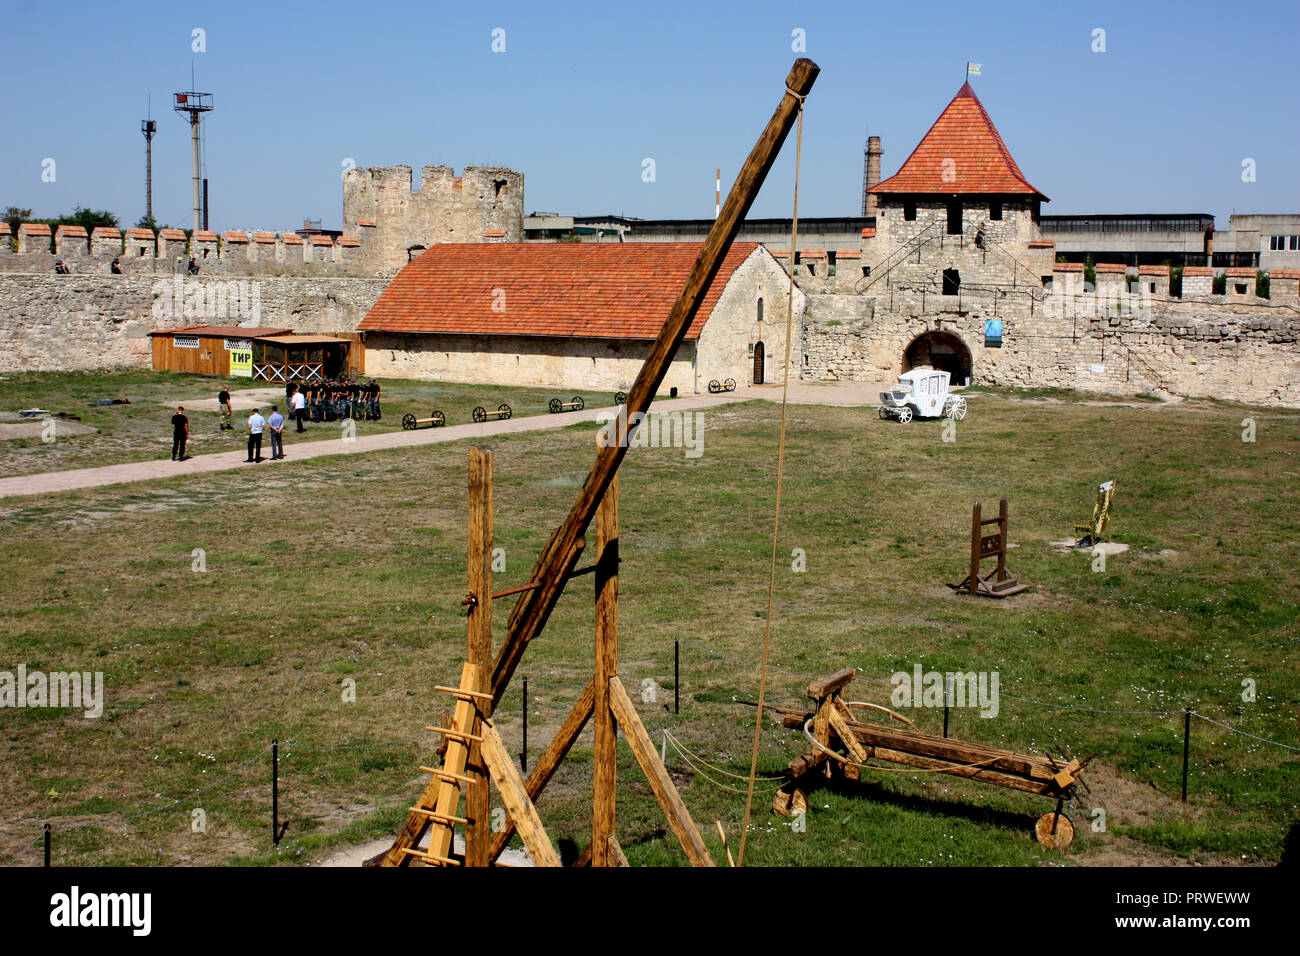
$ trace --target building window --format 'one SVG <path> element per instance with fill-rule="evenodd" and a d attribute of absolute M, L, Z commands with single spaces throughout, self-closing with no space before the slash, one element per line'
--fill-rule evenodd
<path fill-rule="evenodd" d="M 949 201 L 947 205 L 947 234 L 952 235 L 960 235 L 962 232 L 962 206 L 960 201 Z"/>
<path fill-rule="evenodd" d="M 989 218 L 993 221 L 1000 221 L 1003 217 L 1002 202 L 991 202 L 989 209 Z"/>
<path fill-rule="evenodd" d="M 1054 277 L 1050 275 L 1041 276 L 1042 285 L 1045 290 L 1051 290 L 1053 286 Z"/>
<path fill-rule="evenodd" d="M 944 269 L 942 275 L 942 294 L 946 296 L 958 295 L 960 288 L 960 278 L 958 269 Z"/>
<path fill-rule="evenodd" d="M 861 266 L 862 276 L 865 278 L 871 275 L 871 266 Z"/>
<path fill-rule="evenodd" d="M 915 201 L 905 201 L 903 204 L 903 217 L 905 221 L 915 221 L 917 217 L 917 209 Z"/>
<path fill-rule="evenodd" d="M 1234 283 L 1234 287 L 1236 294 L 1245 295 L 1247 291 L 1247 283 Z"/>
<path fill-rule="evenodd" d="M 199 346 L 199 340 L 198 336 L 173 336 L 173 344 L 174 348 L 188 348 L 197 349 Z"/>
<path fill-rule="evenodd" d="M 757 302 L 757 322 L 761 325 L 764 315 L 764 299 L 760 296 Z"/>
<path fill-rule="evenodd" d="M 252 346 L 251 339 L 246 338 L 240 339 L 234 339 L 228 338 L 224 340 L 225 346 L 226 351 L 251 351 Z"/>
<path fill-rule="evenodd" d="M 1285 236 L 1274 235 L 1276 236 L 1270 236 L 1270 251 L 1279 251 L 1285 249 Z"/>
<path fill-rule="evenodd" d="M 1300 249 L 1300 235 L 1290 235 L 1290 250 L 1294 251 Z"/>

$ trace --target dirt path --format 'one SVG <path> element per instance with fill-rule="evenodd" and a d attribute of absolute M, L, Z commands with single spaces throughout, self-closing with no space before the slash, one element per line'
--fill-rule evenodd
<path fill-rule="evenodd" d="M 46 494 L 124 483 L 240 469 L 257 469 L 263 473 L 292 467 L 293 462 L 330 455 L 348 455 L 395 448 L 412 447 L 533 431 L 558 430 L 580 422 L 595 422 L 598 416 L 612 411 L 608 406 L 563 414 L 549 414 L 482 423 L 472 423 L 441 428 L 357 435 L 348 441 L 343 438 L 297 443 L 288 422 L 285 429 L 285 460 L 273 462 L 265 459 L 261 464 L 247 464 L 245 450 L 196 456 L 182 463 L 164 459 L 91 468 L 0 478 L 0 498 Z M 751 399 L 780 399 L 780 387 L 759 387 L 716 395 L 706 394 L 654 402 L 652 410 L 657 413 L 698 410 Z M 269 457 L 269 439 L 264 438 L 262 454 Z M 817 388 L 818 393 L 828 393 L 832 390 Z"/>

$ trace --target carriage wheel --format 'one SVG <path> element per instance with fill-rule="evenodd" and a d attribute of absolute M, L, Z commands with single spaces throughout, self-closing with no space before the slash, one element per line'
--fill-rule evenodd
<path fill-rule="evenodd" d="M 548 407 L 550 413 L 559 413 L 562 409 L 562 403 L 557 397 L 550 400 Z"/>
<path fill-rule="evenodd" d="M 472 414 L 472 418 L 474 422 L 486 422 L 486 411 L 482 406 L 474 407 Z"/>
<path fill-rule="evenodd" d="M 720 383 L 716 380 L 711 380 L 708 384 L 708 391 L 711 393 L 715 393 L 721 391 L 721 387 Z"/>
<path fill-rule="evenodd" d="M 889 417 L 889 413 L 886 407 L 882 405 L 878 407 L 878 415 L 881 420 L 887 419 Z"/>
<path fill-rule="evenodd" d="M 432 427 L 441 427 L 445 426 L 445 414 L 438 410 L 433 410 L 431 414 L 432 423 Z"/>
<path fill-rule="evenodd" d="M 897 415 L 899 423 L 905 424 L 911 421 L 913 414 L 911 407 L 905 405 L 900 408 Z"/>
<path fill-rule="evenodd" d="M 404 415 L 401 421 L 402 427 L 405 430 L 412 430 L 416 428 L 416 417 L 412 414 L 409 413 Z"/>
<path fill-rule="evenodd" d="M 614 396 L 615 405 L 621 405 L 626 403 L 627 399 L 627 393 L 623 391 L 617 391 Z"/>
<path fill-rule="evenodd" d="M 583 398 L 580 396 L 575 396 L 573 403 L 575 407 L 575 410 L 580 411 L 584 409 L 585 405 Z"/>
<path fill-rule="evenodd" d="M 734 391 L 736 387 L 736 381 L 732 378 L 727 378 L 723 384 L 724 390 L 729 392 Z"/>
<path fill-rule="evenodd" d="M 498 408 L 499 416 L 504 419 L 509 419 L 512 414 L 511 408 L 507 403 L 502 403 Z"/>
<path fill-rule="evenodd" d="M 1035 824 L 1035 835 L 1038 842 L 1048 849 L 1064 850 L 1073 840 L 1075 832 L 1074 826 L 1067 816 L 1053 812 L 1049 812 L 1042 815 Z M 1053 833 L 1053 822 L 1055 818 L 1055 833 Z"/>
<path fill-rule="evenodd" d="M 959 421 L 964 420 L 967 410 L 967 405 L 966 400 L 959 396 L 952 400 L 949 411 L 949 416 L 953 419 Z"/>

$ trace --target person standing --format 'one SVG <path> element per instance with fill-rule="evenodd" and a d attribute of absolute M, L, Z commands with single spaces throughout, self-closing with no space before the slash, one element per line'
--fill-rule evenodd
<path fill-rule="evenodd" d="M 279 460 L 284 458 L 282 435 L 282 431 L 285 419 L 278 411 L 278 406 L 273 405 L 270 416 L 267 423 L 270 433 L 272 460 Z"/>
<path fill-rule="evenodd" d="M 304 430 L 303 424 L 306 417 L 306 397 L 304 389 L 298 389 L 291 398 L 291 417 L 297 420 L 297 432 L 301 434 Z"/>
<path fill-rule="evenodd" d="M 255 408 L 248 421 L 249 436 L 248 445 L 248 455 L 247 462 L 259 462 L 263 460 L 261 454 L 262 434 L 266 424 L 265 418 L 260 415 L 260 410 Z"/>
<path fill-rule="evenodd" d="M 182 406 L 178 406 L 171 420 L 173 429 L 172 461 L 185 461 L 185 449 L 189 434 L 189 422 Z"/>
<path fill-rule="evenodd" d="M 230 394 L 226 388 L 223 386 L 218 395 L 219 408 L 221 413 L 221 421 L 220 430 L 232 430 L 232 410 L 230 402 Z"/>

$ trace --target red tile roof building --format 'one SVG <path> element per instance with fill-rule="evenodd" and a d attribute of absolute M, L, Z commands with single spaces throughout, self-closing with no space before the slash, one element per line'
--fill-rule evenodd
<path fill-rule="evenodd" d="M 627 389 L 668 316 L 699 253 L 699 243 L 468 243 L 432 245 L 400 271 L 359 325 L 373 367 L 388 375 L 495 384 L 541 385 L 561 389 Z M 784 299 L 789 279 L 783 267 L 758 242 L 733 243 L 688 330 L 662 388 L 704 392 L 710 381 L 775 381 L 784 349 Z M 802 308 L 803 293 L 796 288 L 796 309 Z"/>

